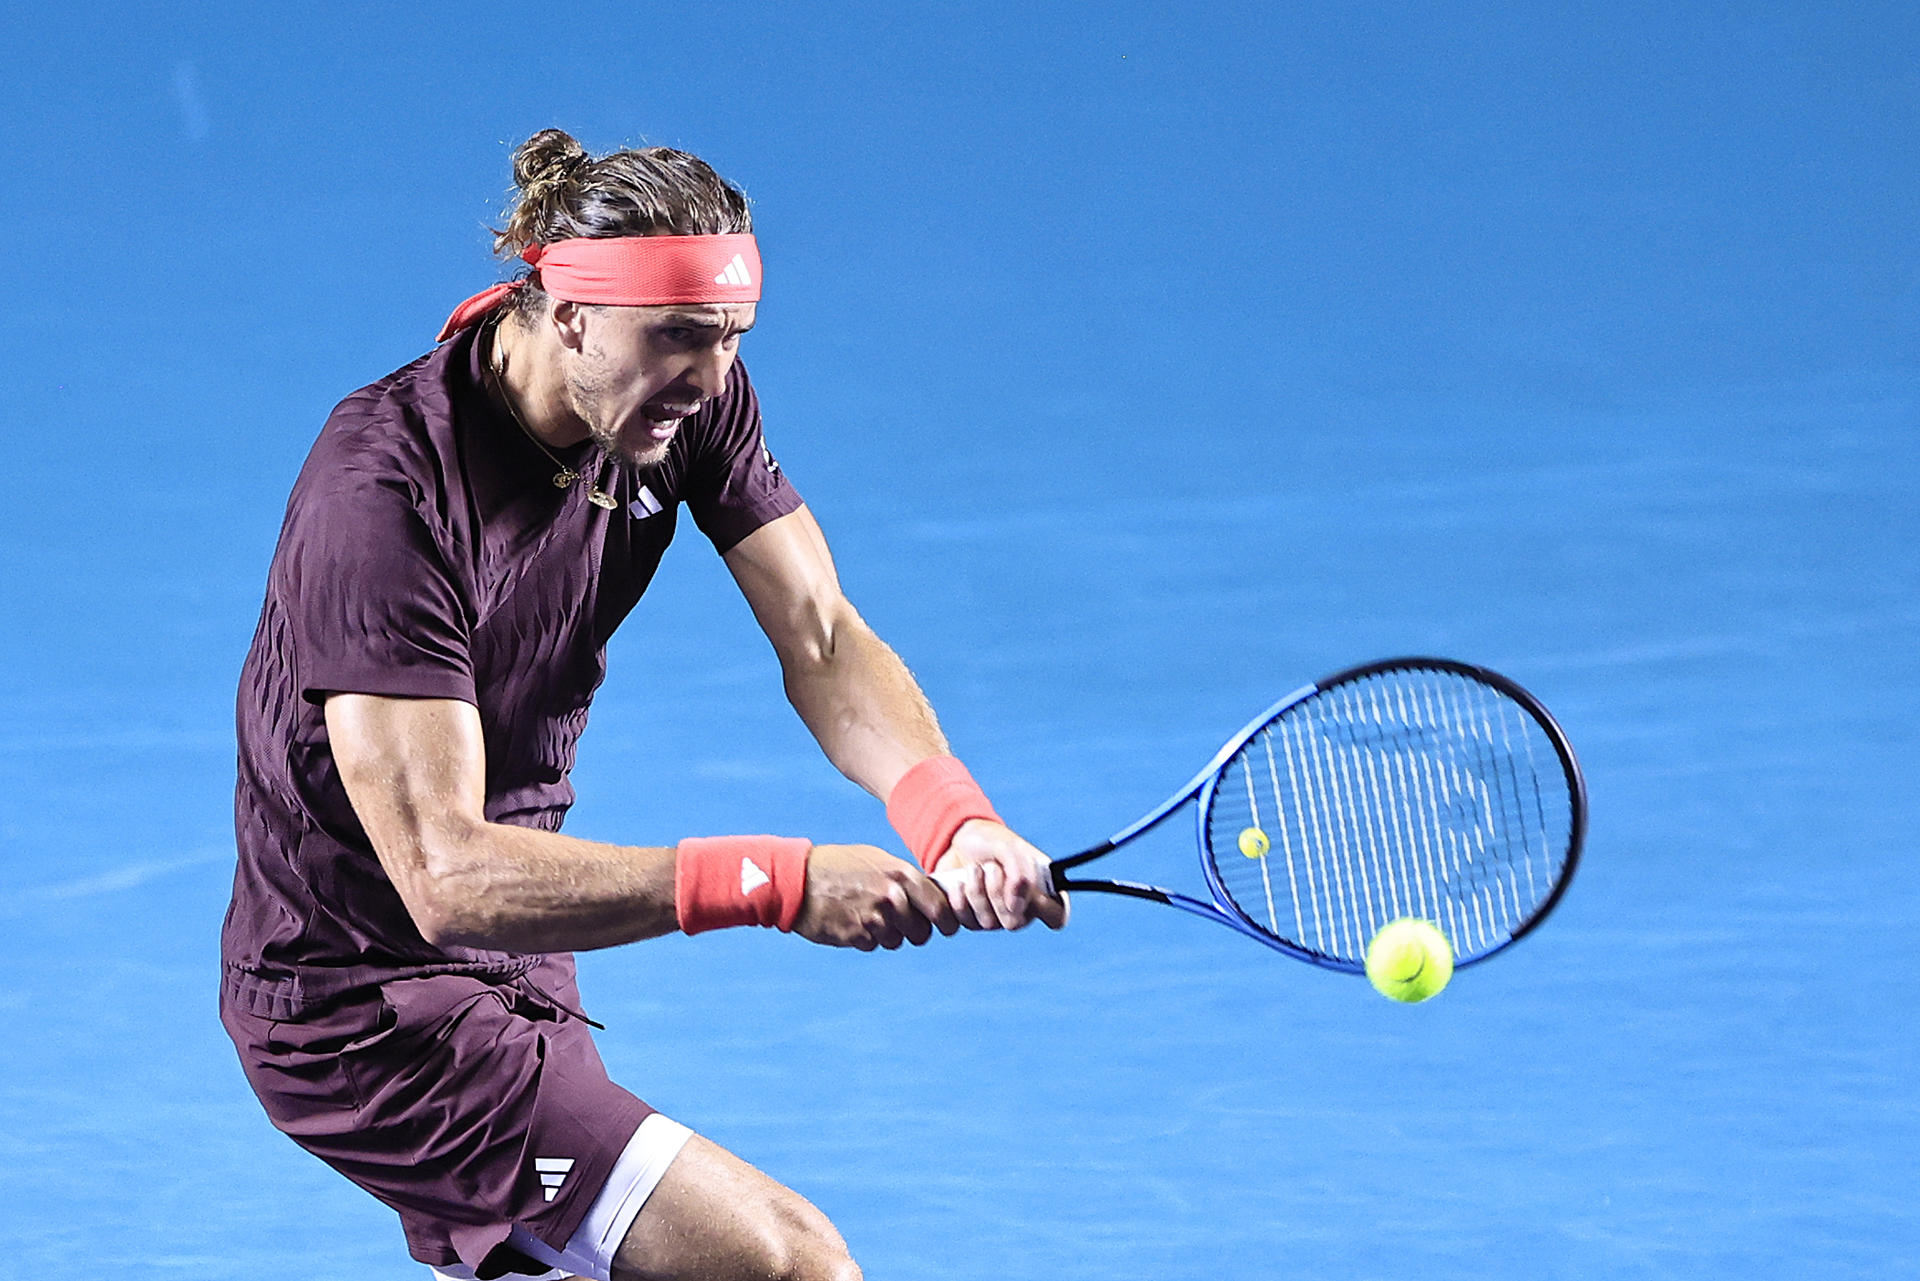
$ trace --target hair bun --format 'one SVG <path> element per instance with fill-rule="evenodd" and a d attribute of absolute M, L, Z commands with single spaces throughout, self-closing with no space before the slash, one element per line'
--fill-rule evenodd
<path fill-rule="evenodd" d="M 514 184 L 523 191 L 561 181 L 576 167 L 590 158 L 586 150 L 574 137 L 562 130 L 551 128 L 535 133 L 513 153 Z"/>

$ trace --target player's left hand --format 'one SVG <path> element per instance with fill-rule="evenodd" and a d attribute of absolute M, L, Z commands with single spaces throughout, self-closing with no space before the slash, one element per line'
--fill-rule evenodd
<path fill-rule="evenodd" d="M 950 904 L 963 927 L 974 930 L 1019 929 L 1036 919 L 1057 930 L 1067 924 L 1070 908 L 1065 896 L 1052 893 L 1049 860 L 1040 851 L 1004 825 L 984 819 L 972 819 L 961 826 L 938 864 L 938 880 L 945 886 Z"/>

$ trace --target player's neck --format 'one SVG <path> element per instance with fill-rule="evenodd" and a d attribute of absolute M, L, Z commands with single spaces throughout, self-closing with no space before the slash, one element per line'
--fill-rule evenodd
<path fill-rule="evenodd" d="M 507 321 L 494 329 L 488 358 L 494 398 L 504 402 L 502 406 L 534 439 L 551 448 L 566 448 L 587 439 L 588 429 L 570 409 L 559 365 L 557 343 L 542 343 L 540 332 Z"/>

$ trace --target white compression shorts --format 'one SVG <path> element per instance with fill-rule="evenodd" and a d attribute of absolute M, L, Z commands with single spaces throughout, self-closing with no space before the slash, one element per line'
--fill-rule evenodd
<path fill-rule="evenodd" d="M 516 1225 L 506 1244 L 552 1269 L 533 1278 L 515 1277 L 509 1281 L 551 1281 L 572 1276 L 609 1281 L 612 1261 L 631 1224 L 693 1132 L 656 1111 L 645 1118 L 621 1154 L 581 1224 L 562 1250 L 557 1251 Z M 477 1281 L 473 1270 L 461 1264 L 431 1269 L 442 1281 Z"/>

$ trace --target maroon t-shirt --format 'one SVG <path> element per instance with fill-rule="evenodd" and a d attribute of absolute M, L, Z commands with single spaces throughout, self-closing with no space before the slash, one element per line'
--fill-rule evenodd
<path fill-rule="evenodd" d="M 486 751 L 486 816 L 494 821 L 556 831 L 574 795 L 567 779 L 593 694 L 605 674 L 605 643 L 645 590 L 673 533 L 679 503 L 720 551 L 802 503 L 764 446 L 757 402 L 743 366 L 734 366 L 723 393 L 682 426 L 662 464 L 641 471 L 588 443 L 557 454 L 584 477 L 565 490 L 553 485 L 554 463 L 485 395 L 477 333 L 471 329 L 412 364 L 349 397 L 335 409 L 295 483 L 271 569 L 261 618 L 242 673 L 238 699 L 237 876 L 223 936 L 227 996 L 262 1017 L 291 1018 L 313 1003 L 398 976 L 459 970 L 507 976 L 527 970 L 536 958 L 430 944 L 422 938 L 380 865 L 341 785 L 328 741 L 322 705 L 329 692 L 463 699 L 479 709 Z M 591 481 L 617 499 L 610 511 L 587 501 Z"/>

